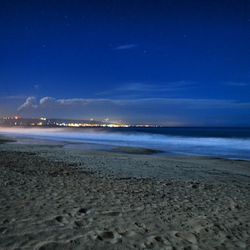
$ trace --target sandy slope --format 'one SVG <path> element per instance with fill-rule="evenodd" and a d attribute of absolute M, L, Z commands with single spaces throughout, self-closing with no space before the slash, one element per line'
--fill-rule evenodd
<path fill-rule="evenodd" d="M 36 155 L 35 150 L 27 152 L 7 151 L 2 146 L 0 154 L 0 249 L 135 249 L 250 249 L 250 215 L 249 211 L 250 203 L 250 169 L 249 162 L 226 161 L 213 159 L 169 159 L 108 153 L 95 153 L 75 154 L 73 159 L 77 159 L 75 163 L 68 163 L 72 160 L 67 153 L 59 149 L 41 150 Z M 166 166 L 162 170 L 164 178 L 160 181 L 147 179 L 127 178 L 132 172 L 118 174 L 124 165 L 130 169 L 137 168 L 146 172 L 147 164 L 159 171 L 159 166 Z M 110 170 L 116 177 L 101 177 L 90 172 L 100 171 L 101 166 L 109 166 L 113 164 Z M 185 178 L 174 178 L 182 173 Z M 139 167 L 147 161 L 143 169 Z M 120 170 L 115 172 L 115 166 Z M 171 171 L 176 173 L 171 176 Z"/>

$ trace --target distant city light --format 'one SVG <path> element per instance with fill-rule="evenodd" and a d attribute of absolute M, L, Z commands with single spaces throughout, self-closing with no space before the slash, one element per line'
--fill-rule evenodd
<path fill-rule="evenodd" d="M 6 117 L 0 118 L 0 123 L 10 126 L 34 126 L 55 127 L 68 127 L 77 128 L 84 127 L 88 128 L 89 127 L 96 128 L 100 127 L 107 128 L 119 128 L 140 127 L 159 127 L 158 125 L 140 124 L 130 124 L 124 123 L 121 121 L 112 121 L 107 118 L 103 121 L 96 121 L 92 118 L 89 120 L 82 122 L 84 121 L 73 121 L 69 119 L 49 119 L 45 117 L 35 118 L 23 118 L 19 116 L 15 116 L 11 117 Z"/>

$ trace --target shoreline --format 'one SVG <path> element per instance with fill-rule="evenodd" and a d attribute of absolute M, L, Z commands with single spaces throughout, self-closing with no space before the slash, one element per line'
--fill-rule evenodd
<path fill-rule="evenodd" d="M 146 133 L 129 130 L 125 133 L 113 132 L 109 130 L 103 130 L 99 131 L 94 129 L 80 130 L 78 133 L 77 130 L 71 129 L 47 128 L 49 129 L 38 128 L 24 129 L 12 128 L 4 130 L 0 128 L 0 133 L 18 138 L 29 138 L 30 141 L 47 141 L 50 143 L 66 144 L 72 147 L 83 147 L 88 144 L 93 148 L 95 146 L 99 149 L 107 150 L 112 149 L 117 147 L 145 149 L 145 151 L 150 150 L 156 150 L 160 155 L 173 156 L 182 156 L 191 157 L 195 156 L 200 157 L 218 157 L 228 159 L 235 159 L 250 160 L 249 152 L 250 148 L 250 138 L 248 132 L 246 132 L 245 137 L 239 131 L 235 134 L 240 137 L 232 137 L 229 135 L 226 136 L 217 132 L 211 135 L 211 131 L 204 131 L 204 135 L 198 133 L 197 131 L 193 133 L 187 134 L 187 132 L 184 128 L 183 134 L 175 135 L 161 133 Z M 206 138 L 210 132 L 211 136 Z M 138 152 L 139 150 L 133 149 Z"/>
<path fill-rule="evenodd" d="M 137 155 L 148 155 L 153 157 L 176 158 L 194 158 L 201 159 L 199 158 L 208 159 L 212 159 L 240 161 L 250 162 L 250 159 L 246 158 L 232 157 L 221 156 L 211 155 L 195 154 L 191 153 L 184 153 L 170 152 L 162 150 L 147 147 L 133 146 L 132 145 L 126 146 L 112 145 L 103 143 L 87 142 L 60 140 L 48 138 L 35 138 L 31 136 L 15 136 L 7 134 L 0 134 L 0 145 L 5 143 L 9 144 L 34 145 L 55 146 L 62 147 L 66 149 L 80 150 L 85 151 L 97 151 L 126 154 Z"/>
<path fill-rule="evenodd" d="M 108 148 L 98 144 L 96 145 L 86 143 L 76 144 L 46 140 L 22 139 L 18 139 L 14 142 L 8 142 L 0 145 L 0 151 L 9 151 L 33 153 L 44 158 L 54 161 L 61 161 L 70 164 L 77 164 L 85 169 L 87 164 L 87 170 L 98 174 L 98 176 L 106 176 L 122 178 L 146 178 L 158 180 L 180 179 L 183 180 L 214 180 L 212 178 L 223 179 L 226 174 L 229 179 L 234 179 L 234 176 L 241 176 L 242 179 L 248 180 L 250 177 L 250 161 L 244 160 L 235 160 L 224 158 L 200 156 L 183 156 L 167 155 L 155 152 L 150 149 L 127 147 L 112 147 Z M 3 140 L 9 140 L 7 137 Z M 86 164 L 81 165 L 84 161 Z"/>

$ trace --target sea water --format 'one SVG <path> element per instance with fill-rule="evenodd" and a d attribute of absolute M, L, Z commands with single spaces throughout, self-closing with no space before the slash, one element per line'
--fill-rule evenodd
<path fill-rule="evenodd" d="M 185 156 L 203 156 L 250 160 L 250 128 L 165 128 L 81 128 L 77 128 L 73 129 L 69 128 L 8 128 L 0 128 L 0 134 L 5 135 L 11 135 L 17 137 L 25 137 L 58 141 L 99 144 L 113 146 L 125 146 L 149 148 L 163 151 L 166 154 Z"/>

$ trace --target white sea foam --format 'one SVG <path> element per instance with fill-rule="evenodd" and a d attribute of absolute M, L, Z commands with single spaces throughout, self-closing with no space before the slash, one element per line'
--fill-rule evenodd
<path fill-rule="evenodd" d="M 250 159 L 250 139 L 234 138 L 203 137 L 198 137 L 178 136 L 158 134 L 135 132 L 113 132 L 100 129 L 76 129 L 74 130 L 62 128 L 0 128 L 0 133 L 3 134 L 12 135 L 18 137 L 26 137 L 62 141 L 104 144 L 118 146 L 131 146 L 152 148 L 166 151 L 170 153 L 180 154 L 201 155 L 228 157 L 243 159 Z"/>

